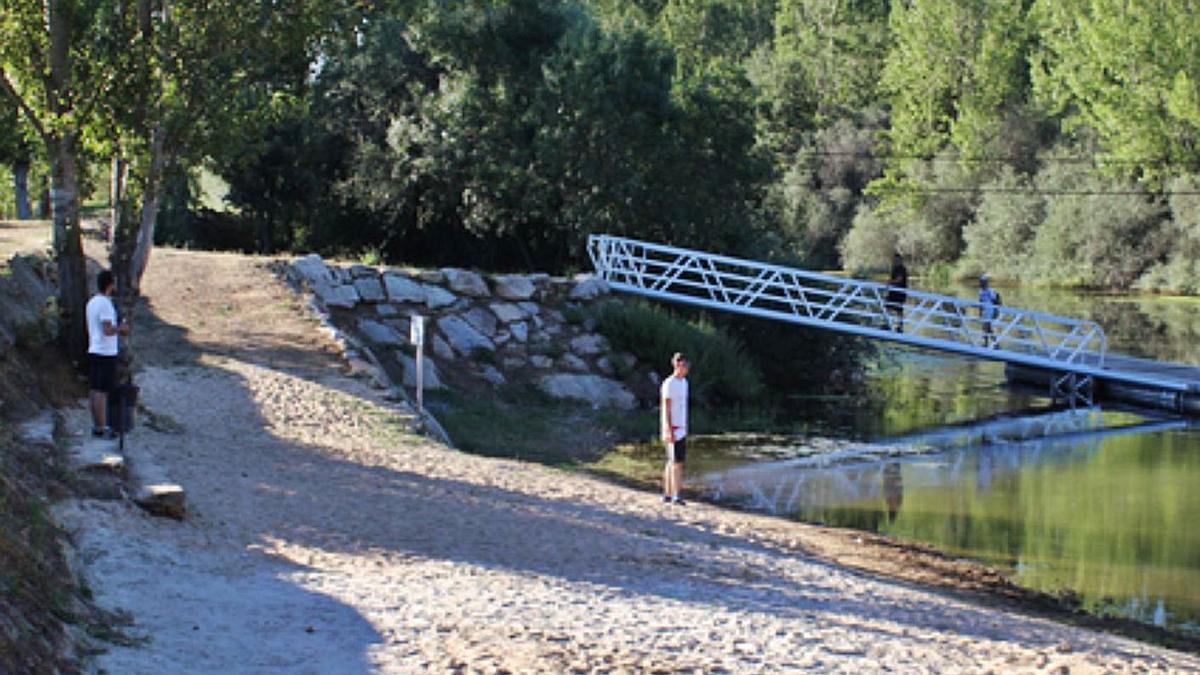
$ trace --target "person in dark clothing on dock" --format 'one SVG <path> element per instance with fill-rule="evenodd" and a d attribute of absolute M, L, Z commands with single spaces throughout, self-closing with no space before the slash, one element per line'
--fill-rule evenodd
<path fill-rule="evenodd" d="M 897 251 L 893 257 L 891 272 L 888 282 L 889 287 L 886 298 L 886 306 L 889 313 L 897 315 L 894 327 L 895 332 L 903 332 L 903 316 L 906 299 L 906 291 L 908 283 L 908 277 L 907 270 L 900 255 Z"/>

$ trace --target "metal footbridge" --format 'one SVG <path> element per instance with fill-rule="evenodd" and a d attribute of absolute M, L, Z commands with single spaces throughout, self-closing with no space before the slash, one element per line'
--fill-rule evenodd
<path fill-rule="evenodd" d="M 598 276 L 616 291 L 883 340 L 1007 363 L 1011 370 L 1048 385 L 1050 398 L 1067 403 L 1090 405 L 1100 389 L 1132 392 L 1131 400 L 1177 411 L 1200 412 L 1200 368 L 1107 354 L 1105 331 L 1095 322 L 1006 306 L 993 307 L 989 317 L 980 302 L 905 288 L 901 314 L 895 304 L 889 306 L 889 285 L 608 235 L 590 235 L 587 251 Z"/>

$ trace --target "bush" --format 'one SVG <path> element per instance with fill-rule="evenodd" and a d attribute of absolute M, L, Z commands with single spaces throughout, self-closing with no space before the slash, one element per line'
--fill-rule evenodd
<path fill-rule="evenodd" d="M 881 161 L 872 155 L 876 135 L 883 121 L 881 113 L 863 115 L 859 120 L 839 119 L 831 125 L 812 133 L 796 153 L 790 165 L 781 168 L 781 175 L 767 187 L 763 202 L 763 213 L 768 220 L 776 224 L 784 249 L 773 257 L 793 261 L 804 267 L 828 269 L 839 265 L 839 245 L 851 227 L 865 186 L 880 174 Z"/>
<path fill-rule="evenodd" d="M 1021 278 L 1028 260 L 1029 250 L 1035 233 L 1045 215 L 1045 202 L 1041 195 L 1030 192 L 1015 192 L 1022 189 L 1031 189 L 1030 182 L 1006 166 L 997 178 L 984 186 L 984 194 L 975 218 L 963 229 L 964 253 L 958 264 L 958 273 L 963 276 L 974 276 L 986 272 L 994 276 L 1014 279 Z"/>
<path fill-rule="evenodd" d="M 1127 289 L 1157 263 L 1165 259 L 1170 244 L 1165 209 L 1148 194 L 1139 193 L 1136 186 L 1123 181 L 1098 177 L 1077 166 L 1053 164 L 1037 176 L 1038 187 L 1047 192 L 1045 219 L 1034 236 L 1028 268 L 1038 281 L 1055 285 Z"/>
<path fill-rule="evenodd" d="M 764 394 L 763 377 L 758 367 L 740 342 L 705 321 L 687 321 L 668 310 L 640 302 L 633 303 L 611 300 L 602 304 L 597 311 L 597 329 L 618 349 L 628 351 L 643 361 L 658 366 L 665 372 L 669 366 L 670 356 L 675 352 L 683 352 L 692 363 L 693 373 L 690 377 L 690 397 L 700 405 L 752 401 Z"/>
<path fill-rule="evenodd" d="M 1150 267 L 1135 284 L 1139 289 L 1194 294 L 1200 294 L 1200 197 L 1196 193 L 1200 188 L 1200 176 L 1181 176 L 1172 181 L 1168 189 L 1171 220 L 1167 228 L 1167 237 L 1172 243 L 1172 247 L 1165 260 Z"/>
<path fill-rule="evenodd" d="M 911 268 L 921 269 L 934 264 L 954 262 L 961 255 L 963 247 L 962 235 L 964 226 L 973 219 L 979 197 L 976 188 L 981 177 L 964 169 L 953 150 L 945 150 L 930 162 L 914 163 L 905 169 L 905 174 L 882 179 L 874 189 L 882 198 L 881 204 L 859 210 L 851 230 L 842 244 L 843 266 L 854 273 L 888 270 L 893 252 L 901 253 Z"/>
<path fill-rule="evenodd" d="M 841 244 L 842 265 L 845 270 L 857 275 L 889 270 L 893 254 L 898 250 L 899 228 L 889 216 L 879 210 L 871 208 L 864 208 L 859 211 L 850 230 Z"/>

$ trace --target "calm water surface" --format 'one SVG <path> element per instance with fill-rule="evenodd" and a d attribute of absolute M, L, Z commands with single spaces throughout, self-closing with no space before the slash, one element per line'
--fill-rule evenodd
<path fill-rule="evenodd" d="M 867 457 L 822 467 L 810 459 L 747 459 L 747 439 L 716 437 L 698 445 L 688 478 L 721 498 L 800 519 L 881 532 L 904 539 L 928 543 L 950 553 L 984 560 L 1009 571 L 1014 581 L 1034 589 L 1077 597 L 1090 612 L 1125 616 L 1200 635 L 1200 429 L 1186 421 L 1109 410 L 1055 411 L 1042 396 L 1006 389 L 1001 365 L 892 347 L 884 349 L 868 373 L 873 405 L 828 407 L 812 423 L 862 445 Z M 1179 362 L 1200 363 L 1200 303 L 1190 299 L 1103 296 L 1001 289 L 1007 304 L 1095 319 L 1107 330 L 1112 351 Z M 926 454 L 887 456 L 891 445 L 926 448 Z M 970 296 L 972 288 L 953 289 Z"/>

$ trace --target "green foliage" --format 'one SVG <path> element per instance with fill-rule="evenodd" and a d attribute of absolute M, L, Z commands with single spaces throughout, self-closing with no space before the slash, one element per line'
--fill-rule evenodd
<path fill-rule="evenodd" d="M 1054 285 L 1074 285 L 1104 288 L 1129 288 L 1147 270 L 1164 259 L 1170 245 L 1169 232 L 1165 227 L 1165 208 L 1153 195 L 1141 193 L 1129 182 L 1102 178 L 1074 166 L 1054 164 L 1037 176 L 1037 185 L 1044 190 L 1055 192 L 1046 196 L 1045 219 L 1038 228 L 1032 240 L 1028 268 L 1035 279 Z"/>
<path fill-rule="evenodd" d="M 903 185 L 895 185 L 899 198 L 885 199 L 870 210 L 860 210 L 842 246 L 843 266 L 853 272 L 879 271 L 888 269 L 893 251 L 901 253 L 910 266 L 917 269 L 937 263 L 945 263 L 958 259 L 963 247 L 962 231 L 974 214 L 979 197 L 973 189 L 980 175 L 971 172 L 957 160 L 957 153 L 948 148 L 930 162 L 910 163 L 909 170 L 914 181 L 922 186 L 918 194 L 909 194 Z"/>
<path fill-rule="evenodd" d="M 963 228 L 964 252 L 958 264 L 960 276 L 976 276 L 985 272 L 995 277 L 1016 280 L 1027 278 L 1029 257 L 1033 238 L 1045 215 L 1045 200 L 1039 195 L 1027 192 L 1031 187 L 1030 179 L 1016 174 L 1011 168 L 1005 167 L 999 177 L 983 185 L 984 193 L 973 220 Z"/>
<path fill-rule="evenodd" d="M 1170 244 L 1166 259 L 1151 266 L 1136 283 L 1137 287 L 1148 290 L 1166 291 L 1196 295 L 1200 293 L 1200 176 L 1191 175 L 1176 177 L 1169 186 L 1171 196 L 1168 203 L 1171 217 L 1169 223 L 1164 224 L 1165 230 L 1163 236 Z"/>
<path fill-rule="evenodd" d="M 905 160 L 910 156 L 931 156 L 951 141 L 964 156 L 979 156 L 998 127 L 1004 109 L 1021 103 L 1027 89 L 1023 75 L 1030 38 L 1021 3 L 998 0 L 968 1 L 917 0 L 909 3 L 893 3 L 890 22 L 894 43 L 886 58 L 880 86 L 892 97 L 892 126 L 888 134 L 894 150 Z"/>
<path fill-rule="evenodd" d="M 876 116 L 866 115 L 860 120 L 841 119 L 831 125 L 812 134 L 810 141 L 796 153 L 795 160 L 782 176 L 768 188 L 763 207 L 768 219 L 776 224 L 778 235 L 782 241 L 782 250 L 770 257 L 794 261 L 803 266 L 827 269 L 841 266 L 839 246 L 850 230 L 866 184 L 880 174 L 881 162 L 873 156 L 874 136 L 881 122 Z"/>
<path fill-rule="evenodd" d="M 878 103 L 879 83 L 891 37 L 888 30 L 890 3 L 886 0 L 868 0 L 853 2 L 841 2 L 837 0 L 779 0 L 776 4 L 774 49 L 779 61 L 793 68 L 803 68 L 811 91 L 815 93 L 818 121 L 823 122 L 870 108 Z M 787 100 L 772 99 L 778 104 L 788 105 Z"/>
<path fill-rule="evenodd" d="M 701 404 L 713 404 L 753 401 L 765 392 L 762 375 L 753 359 L 739 340 L 703 321 L 688 321 L 669 311 L 650 304 L 609 301 L 600 306 L 597 313 L 597 328 L 617 349 L 631 352 L 645 363 L 661 363 L 665 373 L 671 355 L 677 351 L 687 355 L 692 364 L 692 373 L 689 378 L 691 397 Z"/>
<path fill-rule="evenodd" d="M 1138 179 L 1152 186 L 1164 186 L 1173 175 L 1200 171 L 1200 149 L 1194 141 L 1200 134 L 1200 45 L 1195 37 L 1200 31 L 1200 14 L 1189 0 L 1038 0 L 1031 11 L 1043 46 L 1035 56 L 1032 71 L 1034 92 L 1071 126 L 1092 129 L 1099 135 L 1108 174 Z"/>
<path fill-rule="evenodd" d="M 358 257 L 358 263 L 369 266 L 379 266 L 385 263 L 382 251 L 379 247 L 367 247 L 362 250 Z"/>

